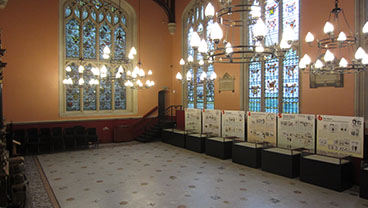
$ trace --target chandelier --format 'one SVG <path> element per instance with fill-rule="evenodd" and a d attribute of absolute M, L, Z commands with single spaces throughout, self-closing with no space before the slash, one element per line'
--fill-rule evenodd
<path fill-rule="evenodd" d="M 190 55 L 188 56 L 187 61 L 186 63 L 183 58 L 179 61 L 180 65 L 184 67 L 184 70 L 186 75 L 186 79 L 182 80 L 184 79 L 179 71 L 176 75 L 176 79 L 185 83 L 185 81 L 189 82 L 194 81 L 192 78 L 192 74 L 190 70 L 191 68 L 193 69 L 197 69 L 201 67 L 206 68 L 208 68 L 205 66 L 208 66 L 213 63 L 212 58 L 207 55 L 207 44 L 204 39 L 202 42 L 198 34 L 199 33 L 194 32 L 191 38 L 190 44 L 194 52 L 194 56 Z M 214 71 L 208 77 L 207 73 L 204 69 L 200 76 L 199 81 L 199 82 L 203 82 L 208 79 L 213 80 L 214 80 L 218 77 Z M 200 53 L 202 58 L 198 60 L 198 53 Z"/>
<path fill-rule="evenodd" d="M 368 55 L 362 47 L 358 47 L 354 54 L 353 48 L 357 47 L 358 39 L 351 30 L 350 26 L 347 21 L 343 9 L 338 6 L 339 0 L 335 0 L 335 6 L 331 11 L 328 20 L 325 24 L 323 30 L 326 36 L 319 40 L 317 40 L 318 54 L 315 62 L 312 63 L 310 56 L 306 53 L 301 59 L 299 63 L 299 68 L 314 74 L 337 74 L 359 72 L 367 69 L 368 63 Z M 315 39 L 312 33 L 308 32 L 304 40 L 311 46 Z M 349 31 L 346 33 L 340 29 L 344 26 L 340 24 L 339 14 L 342 14 L 345 26 Z M 363 34 L 368 34 L 368 23 L 367 21 L 362 29 Z M 347 55 L 347 51 L 355 56 L 348 58 L 343 56 L 344 52 Z M 349 58 L 352 62 L 348 63 Z"/>
<path fill-rule="evenodd" d="M 68 85 L 77 85 L 81 86 L 86 85 L 99 85 L 100 81 L 104 80 L 117 83 L 131 89 L 138 89 L 149 88 L 155 85 L 154 81 L 147 79 L 152 73 L 151 69 L 146 73 L 142 67 L 142 63 L 139 56 L 139 60 L 137 65 L 134 64 L 135 56 L 137 55 L 137 51 L 134 46 L 131 48 L 129 53 L 127 57 L 117 58 L 111 55 L 111 51 L 109 47 L 105 46 L 103 50 L 102 59 L 109 61 L 109 67 L 112 69 L 117 69 L 115 74 L 108 73 L 108 69 L 103 62 L 99 63 L 99 67 L 94 66 L 90 67 L 93 76 L 88 83 L 85 82 L 83 76 L 86 67 L 83 58 L 80 58 L 78 69 L 80 76 L 79 80 L 73 80 L 69 75 L 63 80 L 63 84 Z M 119 42 L 123 40 L 120 30 L 116 38 Z M 65 69 L 67 73 L 72 71 L 72 67 L 68 64 Z M 139 26 L 140 24 L 140 0 L 139 2 Z M 119 12 L 121 16 L 120 5 L 120 0 L 119 1 Z M 140 32 L 140 25 L 139 27 L 139 34 Z M 139 46 L 140 48 L 140 41 Z"/>
<path fill-rule="evenodd" d="M 274 5 L 269 8 L 261 5 L 258 0 L 242 0 L 241 3 L 236 4 L 231 0 L 219 0 L 219 8 L 216 13 L 211 1 L 206 7 L 205 12 L 206 18 L 210 19 L 214 23 L 210 32 L 210 37 L 208 41 L 215 45 L 208 50 L 208 54 L 215 63 L 250 63 L 256 61 L 264 61 L 281 57 L 292 47 L 293 42 L 295 39 L 295 34 L 293 30 L 289 25 L 284 30 L 280 44 L 274 43 L 272 42 L 271 38 L 267 38 L 268 32 L 267 27 L 261 17 L 262 15 L 262 10 L 266 10 L 276 9 L 279 4 L 279 0 L 274 0 Z M 249 41 L 245 44 L 236 44 L 234 40 L 229 40 L 228 35 L 231 29 L 232 30 L 245 27 L 252 28 L 249 34 L 251 41 Z M 226 29 L 224 32 L 221 26 L 222 26 Z"/>

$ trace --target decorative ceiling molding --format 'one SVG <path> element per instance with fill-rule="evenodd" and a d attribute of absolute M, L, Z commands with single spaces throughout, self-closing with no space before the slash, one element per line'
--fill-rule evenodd
<path fill-rule="evenodd" d="M 171 23 L 175 23 L 175 0 L 152 0 L 156 3 L 164 10 L 168 17 L 168 22 Z"/>
<path fill-rule="evenodd" d="M 0 9 L 4 9 L 6 7 L 8 0 L 0 0 Z"/>

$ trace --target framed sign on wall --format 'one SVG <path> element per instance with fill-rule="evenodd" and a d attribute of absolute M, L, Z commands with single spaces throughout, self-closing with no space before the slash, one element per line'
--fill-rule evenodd
<path fill-rule="evenodd" d="M 310 88 L 327 87 L 343 87 L 344 85 L 344 75 L 342 74 L 312 74 L 311 72 L 310 77 Z"/>

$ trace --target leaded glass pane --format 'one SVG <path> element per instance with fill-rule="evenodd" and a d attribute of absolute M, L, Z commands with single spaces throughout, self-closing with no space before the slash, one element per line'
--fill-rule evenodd
<path fill-rule="evenodd" d="M 296 54 L 296 50 L 291 50 L 285 55 L 284 64 L 284 70 L 283 77 L 284 75 L 283 86 L 283 112 L 286 113 L 298 113 L 299 111 L 299 75 L 298 62 L 299 58 Z"/>
<path fill-rule="evenodd" d="M 206 108 L 209 109 L 214 109 L 214 80 L 212 80 L 208 79 L 206 83 Z M 211 75 L 214 71 L 213 69 L 213 65 L 209 65 L 211 66 L 208 66 L 207 77 L 210 77 Z"/>
<path fill-rule="evenodd" d="M 80 40 L 79 22 L 74 19 L 71 19 L 66 23 L 65 34 L 65 41 L 66 57 L 69 58 L 79 58 L 79 53 L 80 45 L 79 47 Z"/>
<path fill-rule="evenodd" d="M 249 66 L 249 111 L 251 111 L 256 112 L 261 111 L 261 95 L 262 91 L 261 86 L 261 63 L 259 62 L 252 62 Z"/>
<path fill-rule="evenodd" d="M 79 9 L 76 8 L 74 11 L 76 17 L 80 18 L 80 13 Z"/>
<path fill-rule="evenodd" d="M 113 22 L 112 21 L 112 18 L 110 14 L 108 13 L 106 16 L 109 23 Z"/>
<path fill-rule="evenodd" d="M 202 68 L 198 68 L 196 75 L 197 88 L 196 90 L 197 96 L 196 98 L 197 104 L 196 108 L 201 108 L 201 110 L 204 106 L 204 88 L 203 81 L 200 80 L 200 77 L 203 71 L 203 69 Z"/>
<path fill-rule="evenodd" d="M 83 88 L 83 107 L 85 111 L 92 110 L 96 110 L 96 87 L 97 86 L 88 84 L 91 79 L 94 78 L 93 74 L 91 71 L 92 66 L 90 65 L 89 65 L 85 67 L 85 72 L 84 70 L 83 76 L 85 83 L 86 83 Z"/>
<path fill-rule="evenodd" d="M 85 20 L 88 16 L 88 11 L 85 9 L 84 8 L 82 15 L 83 20 Z"/>
<path fill-rule="evenodd" d="M 199 68 L 195 67 L 189 70 L 192 72 L 194 84 L 192 83 L 188 83 L 187 90 L 187 101 L 188 107 L 203 108 L 214 109 L 214 81 L 208 80 L 200 80 L 200 76 L 204 70 L 207 74 L 207 79 L 212 74 L 213 70 L 213 65 L 204 65 Z M 209 32 L 213 24 L 213 20 L 210 20 L 204 17 L 204 9 L 207 4 L 206 1 L 198 1 L 191 10 L 190 9 L 186 17 L 182 18 L 185 20 L 186 28 L 186 38 L 185 42 L 186 54 L 186 58 L 192 55 L 194 59 L 198 61 L 204 58 L 200 53 L 195 53 L 190 44 L 191 38 L 194 31 L 198 32 L 198 35 L 202 38 L 209 37 Z M 209 48 L 212 49 L 214 46 L 212 42 L 208 41 L 207 43 Z"/>
<path fill-rule="evenodd" d="M 200 24 L 199 23 L 197 31 L 199 35 L 200 34 L 203 32 L 203 26 L 204 25 Z"/>
<path fill-rule="evenodd" d="M 98 0 L 93 0 L 93 4 L 94 3 L 96 8 L 99 9 L 104 5 Z"/>
<path fill-rule="evenodd" d="M 78 0 L 79 5 L 82 7 L 86 4 L 83 0 Z"/>
<path fill-rule="evenodd" d="M 118 14 L 115 14 L 114 19 L 114 24 L 116 24 L 120 21 L 119 20 Z"/>
<path fill-rule="evenodd" d="M 101 12 L 100 11 L 99 18 L 99 22 L 102 22 L 104 18 L 104 14 Z"/>
<path fill-rule="evenodd" d="M 122 26 L 120 26 L 116 28 L 114 33 L 115 43 L 115 51 L 114 53 L 115 57 L 113 58 L 117 59 L 121 59 L 120 60 L 124 58 L 125 57 L 126 45 L 126 34 Z"/>
<path fill-rule="evenodd" d="M 292 49 L 287 52 L 283 61 L 284 65 L 283 82 L 283 112 L 288 113 L 299 113 L 299 70 L 298 66 L 299 62 L 299 58 L 297 55 L 297 51 Z M 299 0 L 283 0 L 283 27 L 290 26 L 293 30 L 295 35 L 294 39 L 298 41 L 299 33 Z"/>
<path fill-rule="evenodd" d="M 122 82 L 120 83 L 119 81 L 115 81 L 115 109 L 118 110 L 125 110 L 126 108 L 126 88 Z M 122 79 L 126 78 L 125 77 L 125 72 L 122 76 Z"/>
<path fill-rule="evenodd" d="M 71 10 L 69 6 L 68 5 L 65 9 L 65 17 L 67 17 L 71 15 Z"/>
<path fill-rule="evenodd" d="M 66 110 L 69 111 L 80 111 L 80 89 L 78 85 L 76 84 L 72 85 L 66 85 Z M 68 76 L 73 79 L 73 83 L 77 83 L 79 79 L 78 67 L 76 65 L 72 64 L 70 66 L 72 70 L 71 72 L 67 72 L 67 78 Z"/>
<path fill-rule="evenodd" d="M 204 20 L 205 17 L 203 16 L 205 16 L 204 7 L 202 4 L 201 11 L 201 20 Z"/>
<path fill-rule="evenodd" d="M 294 33 L 294 40 L 298 40 L 299 38 L 299 0 L 283 0 L 283 28 L 287 27 L 285 26 L 289 26 L 293 29 Z"/>
<path fill-rule="evenodd" d="M 289 113 L 299 113 L 299 81 L 298 58 L 296 50 L 291 50 L 286 53 L 284 59 L 273 59 L 265 63 L 264 70 L 261 66 L 261 64 L 253 63 L 249 64 L 249 111 L 255 111 L 278 112 L 279 106 L 279 99 L 282 99 L 282 112 Z M 299 34 L 299 0 L 285 0 L 281 1 L 269 0 L 263 0 L 266 4 L 264 18 L 265 16 L 265 23 L 268 29 L 268 33 L 265 41 L 265 45 L 269 46 L 274 44 L 278 44 L 280 34 L 282 34 L 282 30 L 289 26 L 293 29 L 295 35 L 294 40 L 298 40 Z M 252 34 L 252 24 L 248 28 L 249 39 L 248 43 L 253 45 Z M 283 61 L 283 69 L 282 67 L 283 80 L 279 76 L 279 65 L 280 61 Z M 261 77 L 264 72 L 264 82 L 261 84 Z M 279 88 L 282 84 L 284 90 L 280 91 Z M 276 1 L 283 6 L 277 5 Z M 279 26 L 280 22 L 282 22 L 282 27 Z M 264 88 L 264 97 L 262 94 Z M 281 17 L 283 21 L 279 21 Z"/>
<path fill-rule="evenodd" d="M 115 4 L 109 1 L 95 0 L 76 0 L 65 6 L 64 10 L 65 14 L 65 54 L 68 64 L 73 60 L 83 58 L 85 70 L 83 76 L 85 84 L 81 86 L 78 85 L 79 76 L 77 64 L 72 64 L 72 72 L 66 72 L 66 78 L 72 77 L 74 85 L 65 85 L 66 95 L 66 111 L 75 111 L 118 110 L 126 110 L 126 90 L 123 82 L 115 81 L 113 87 L 111 79 L 101 77 L 99 87 L 89 85 L 89 82 L 94 76 L 91 71 L 91 67 L 96 64 L 101 66 L 97 61 L 102 59 L 103 50 L 106 45 L 112 50 L 112 57 L 119 59 L 125 58 L 126 44 L 126 36 L 127 28 L 123 26 L 127 20 L 125 15 L 117 11 Z M 111 66 L 107 63 L 108 73 L 109 78 L 111 72 Z M 114 102 L 116 108 L 112 109 L 112 102 Z M 99 50 L 100 58 L 97 57 L 97 50 Z M 112 28 L 108 22 L 115 24 Z M 81 109 L 81 103 L 83 103 L 83 109 Z M 116 100 L 111 100 L 113 96 Z M 81 54 L 83 51 L 83 57 Z"/>
<path fill-rule="evenodd" d="M 122 16 L 121 20 L 124 25 L 126 25 L 126 17 L 124 16 Z"/>
<path fill-rule="evenodd" d="M 189 82 L 188 83 L 187 89 L 188 93 L 187 100 L 188 108 L 194 108 L 194 84 L 193 84 L 194 82 L 193 69 L 188 70 L 191 72 L 192 76 L 192 80 Z"/>
<path fill-rule="evenodd" d="M 100 100 L 99 98 L 100 104 L 100 110 L 111 110 L 112 108 L 112 86 L 111 81 L 106 78 L 101 78 L 100 81 L 100 87 L 99 92 Z M 111 76 L 111 72 L 109 67 L 107 67 L 107 77 L 109 77 Z"/>
<path fill-rule="evenodd" d="M 269 112 L 276 113 L 278 112 L 278 106 L 279 82 L 279 60 L 277 59 L 271 59 L 265 63 L 265 112 Z"/>
<path fill-rule="evenodd" d="M 265 45 L 268 46 L 276 44 L 278 44 L 279 38 L 279 8 L 277 4 L 274 0 L 267 0 L 266 6 L 265 9 L 266 9 L 265 16 L 265 23 L 267 27 L 268 31 L 265 41 Z"/>
<path fill-rule="evenodd" d="M 83 25 L 83 55 L 84 59 L 95 59 L 96 57 L 96 28 L 94 24 L 90 21 L 89 21 Z"/>
<path fill-rule="evenodd" d="M 94 18 L 92 19 L 96 21 L 97 16 L 95 11 L 94 10 L 91 12 L 91 17 Z"/>
<path fill-rule="evenodd" d="M 100 59 L 103 59 L 103 49 L 107 46 L 111 48 L 111 30 L 109 26 L 105 23 L 101 27 L 99 31 L 99 44 Z"/>

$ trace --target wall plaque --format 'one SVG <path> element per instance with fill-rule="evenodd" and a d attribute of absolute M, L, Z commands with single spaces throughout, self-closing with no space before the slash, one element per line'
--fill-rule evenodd
<path fill-rule="evenodd" d="M 221 93 L 223 91 L 230 91 L 234 92 L 235 91 L 234 88 L 234 82 L 235 78 L 234 78 L 229 74 L 226 72 L 223 77 L 219 79 L 219 93 Z"/>
<path fill-rule="evenodd" d="M 310 74 L 310 88 L 327 87 L 343 87 L 343 82 L 344 84 L 343 78 L 344 78 L 343 74 Z"/>

